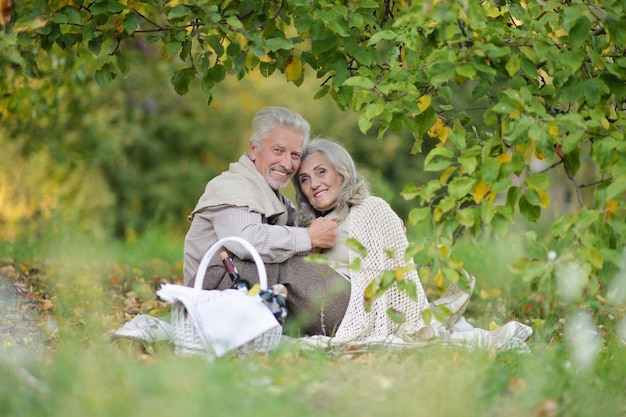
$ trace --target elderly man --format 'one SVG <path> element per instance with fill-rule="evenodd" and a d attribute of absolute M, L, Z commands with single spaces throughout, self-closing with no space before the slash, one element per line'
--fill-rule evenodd
<path fill-rule="evenodd" d="M 289 293 L 287 301 L 290 312 L 286 326 L 291 334 L 332 334 L 340 324 L 348 304 L 350 291 L 348 281 L 329 267 L 305 262 L 303 256 L 317 249 L 334 247 L 337 237 L 336 219 L 319 218 L 308 228 L 293 227 L 295 209 L 292 203 L 280 192 L 289 182 L 298 169 L 305 144 L 309 140 L 310 127 L 307 121 L 299 114 L 282 107 L 268 107 L 258 112 L 253 120 L 248 152 L 244 153 L 237 162 L 231 163 L 229 169 L 210 181 L 189 218 L 191 225 L 185 239 L 184 254 L 184 284 L 192 286 L 202 257 L 211 246 L 221 238 L 235 236 L 245 239 L 253 245 L 265 263 L 269 285 L 280 283 L 286 286 Z M 233 256 L 235 265 L 243 278 L 255 282 L 258 270 L 250 254 L 240 245 L 227 243 L 226 248 Z M 219 259 L 214 258 L 204 278 L 203 289 L 224 289 L 231 287 L 231 280 Z"/>

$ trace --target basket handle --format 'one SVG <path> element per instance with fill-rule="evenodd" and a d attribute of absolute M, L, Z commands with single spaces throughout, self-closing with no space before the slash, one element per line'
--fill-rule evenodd
<path fill-rule="evenodd" d="M 202 259 L 197 271 L 194 284 L 194 289 L 202 289 L 205 274 L 210 262 L 213 257 L 226 241 L 237 242 L 246 248 L 252 255 L 257 267 L 260 286 L 261 290 L 266 290 L 268 288 L 266 271 L 265 266 L 260 256 L 254 247 L 249 242 L 242 238 L 234 236 L 226 237 L 219 240 L 206 252 Z"/>

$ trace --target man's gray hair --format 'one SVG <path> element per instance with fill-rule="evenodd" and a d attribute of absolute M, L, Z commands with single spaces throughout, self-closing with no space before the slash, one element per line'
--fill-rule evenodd
<path fill-rule="evenodd" d="M 310 124 L 298 113 L 283 107 L 271 106 L 263 109 L 258 112 L 252 121 L 252 133 L 250 137 L 250 142 L 256 146 L 261 146 L 264 140 L 269 136 L 269 132 L 275 127 L 280 126 L 291 129 L 296 132 L 301 133 L 304 139 L 304 146 L 308 144 L 310 133 Z"/>

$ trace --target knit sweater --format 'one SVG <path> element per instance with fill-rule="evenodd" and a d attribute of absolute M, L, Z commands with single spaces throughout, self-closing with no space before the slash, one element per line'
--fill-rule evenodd
<path fill-rule="evenodd" d="M 402 221 L 387 203 L 379 197 L 370 196 L 351 210 L 346 220 L 349 224 L 348 236 L 360 242 L 367 250 L 367 254 L 360 259 L 361 266 L 358 271 L 351 270 L 351 297 L 345 316 L 334 337 L 329 340 L 332 344 L 347 343 L 363 343 L 391 341 L 414 341 L 432 336 L 433 332 L 425 323 L 422 317 L 422 311 L 428 308 L 428 302 L 415 267 L 404 274 L 404 279 L 414 281 L 418 295 L 414 300 L 394 285 L 374 301 L 370 311 L 366 311 L 364 305 L 364 292 L 369 283 L 386 271 L 413 265 L 412 258 L 405 262 L 404 255 L 408 242 Z M 394 322 L 388 314 L 389 309 L 404 315 L 406 320 L 402 323 Z M 351 264 L 361 255 L 350 249 L 349 260 Z"/>

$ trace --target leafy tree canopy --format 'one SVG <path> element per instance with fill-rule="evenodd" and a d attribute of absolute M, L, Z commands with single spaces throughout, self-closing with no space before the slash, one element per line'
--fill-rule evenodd
<path fill-rule="evenodd" d="M 332 1 L 323 0 L 225 1 L 199 0 L 162 2 L 154 0 L 51 1 L 33 0 L 13 3 L 1 0 L 3 30 L 0 35 L 0 71 L 16 75 L 0 79 L 3 98 L 0 114 L 5 124 L 8 112 L 27 105 L 22 86 L 45 78 L 59 67 L 74 68 L 73 77 L 93 77 L 103 89 L 133 69 L 130 52 L 147 44 L 159 45 L 161 59 L 180 62 L 170 78 L 176 93 L 186 95 L 192 84 L 199 84 L 211 103 L 213 90 L 229 73 L 242 78 L 254 70 L 268 76 L 278 71 L 297 86 L 311 73 L 320 81 L 316 97 L 331 96 L 340 108 L 359 113 L 358 126 L 364 133 L 375 127 L 382 141 L 388 132 L 410 131 L 414 138 L 413 153 L 420 153 L 426 137 L 439 143 L 425 155 L 424 170 L 436 174 L 435 180 L 405 185 L 402 195 L 416 203 L 409 216 L 410 223 L 432 222 L 433 238 L 413 247 L 413 254 L 427 253 L 429 262 L 422 273 L 439 281 L 444 275 L 455 281 L 463 264 L 451 254 L 458 235 L 476 235 L 487 228 L 505 234 L 518 213 L 531 222 L 539 221 L 550 204 L 550 169 L 564 171 L 577 206 L 551 224 L 547 241 L 537 240 L 533 258 L 520 260 L 515 269 L 532 285 L 556 289 L 555 295 L 573 303 L 588 299 L 610 310 L 626 298 L 624 284 L 616 284 L 624 265 L 626 167 L 624 129 L 626 86 L 626 22 L 624 1 L 597 0 L 455 1 L 434 0 Z M 574 281 L 578 283 L 571 292 L 550 284 Z M 592 166 L 584 178 L 580 178 L 582 165 Z"/>

